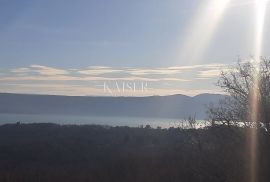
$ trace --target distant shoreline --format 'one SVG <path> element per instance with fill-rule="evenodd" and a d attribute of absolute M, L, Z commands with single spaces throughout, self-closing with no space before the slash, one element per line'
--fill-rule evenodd
<path fill-rule="evenodd" d="M 142 126 L 149 125 L 154 128 L 161 127 L 161 128 L 180 127 L 184 128 L 190 127 L 188 123 L 182 119 L 170 118 L 153 118 L 131 117 L 118 117 L 108 116 L 104 117 L 100 116 L 82 116 L 60 115 L 55 115 L 33 114 L 0 114 L 0 125 L 7 124 L 14 124 L 18 122 L 26 124 L 33 123 L 51 123 L 63 125 L 102 125 L 114 127 L 115 126 L 139 127 Z M 207 121 L 199 120 L 197 122 L 197 127 L 202 127 L 198 125 L 206 125 L 205 122 Z"/>

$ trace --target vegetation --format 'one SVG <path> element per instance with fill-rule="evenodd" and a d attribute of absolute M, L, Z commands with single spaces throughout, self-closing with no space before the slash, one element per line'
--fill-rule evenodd
<path fill-rule="evenodd" d="M 269 131 L 270 131 L 270 64 L 270 60 L 265 58 L 261 58 L 259 62 L 252 61 L 244 62 L 239 61 L 236 66 L 226 70 L 222 72 L 219 80 L 217 85 L 221 87 L 229 96 L 222 100 L 221 100 L 219 104 L 214 106 L 210 106 L 208 112 L 209 117 L 212 122 L 221 122 L 228 125 L 235 125 L 240 123 L 250 127 L 262 127 Z"/>
<path fill-rule="evenodd" d="M 57 182 L 61 181 L 70 182 L 115 182 L 134 182 L 185 181 L 220 182 L 224 181 L 229 182 L 242 182 L 247 181 L 248 175 L 249 159 L 247 150 L 248 140 L 247 136 L 251 132 L 252 128 L 247 128 L 218 126 L 201 129 L 187 129 L 175 128 L 165 129 L 140 128 L 118 127 L 92 126 L 79 126 L 48 124 L 19 124 L 0 125 L 0 182 Z M 269 171 L 270 165 L 270 145 L 269 134 L 264 130 L 259 130 L 259 142 L 258 146 L 259 156 L 259 182 L 269 181 L 270 177 Z"/>

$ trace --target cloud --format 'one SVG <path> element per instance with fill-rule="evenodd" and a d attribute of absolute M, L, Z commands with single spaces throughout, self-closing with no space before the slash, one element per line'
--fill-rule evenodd
<path fill-rule="evenodd" d="M 184 66 L 180 66 L 168 67 L 168 69 L 177 70 L 187 70 L 202 69 L 208 69 L 221 68 L 225 66 L 224 64 L 212 63 L 214 64 L 202 64 L 198 65 Z"/>
<path fill-rule="evenodd" d="M 151 82 L 166 81 L 170 81 L 187 82 L 191 80 L 186 79 L 165 77 L 163 78 L 153 78 L 135 77 L 136 76 L 128 77 L 88 77 L 83 77 L 59 75 L 60 76 L 55 75 L 57 76 L 18 76 L 0 77 L 0 81 L 146 81 Z"/>
<path fill-rule="evenodd" d="M 101 75 L 111 73 L 119 73 L 132 75 L 136 76 L 151 75 L 155 74 L 156 75 L 166 75 L 171 74 L 180 73 L 180 70 L 167 68 L 151 68 L 153 69 L 145 68 L 122 68 L 116 69 L 109 67 L 100 67 L 94 66 L 96 67 L 88 67 L 87 69 L 83 69 L 77 72 L 81 73 L 79 74 L 94 75 Z"/>
<path fill-rule="evenodd" d="M 24 67 L 12 69 L 10 71 L 11 73 L 24 74 L 31 74 L 36 73 L 40 75 L 48 76 L 61 75 L 65 75 L 69 73 L 67 70 L 59 69 L 51 67 L 38 65 L 31 65 L 28 67 Z"/>
<path fill-rule="evenodd" d="M 146 93 L 119 93 L 125 95 L 132 94 L 136 96 L 159 95 L 181 94 L 192 95 L 205 92 L 211 92 L 211 89 L 204 89 L 207 88 L 214 88 L 212 84 L 213 79 L 219 75 L 221 69 L 226 66 L 222 64 L 200 64 L 202 65 L 183 66 L 144 68 L 130 67 L 117 68 L 104 66 L 92 66 L 84 68 L 73 68 L 63 69 L 39 65 L 31 65 L 27 67 L 22 67 L 4 70 L 2 75 L 0 75 L 0 90 L 5 92 L 32 93 L 74 95 L 100 95 L 105 96 L 109 93 L 104 93 L 101 88 L 92 87 L 96 84 L 100 85 L 105 82 L 112 83 L 118 82 L 141 83 L 148 83 L 154 87 Z"/>
<path fill-rule="evenodd" d="M 176 74 L 186 72 L 184 71 L 189 71 L 199 69 L 216 69 L 221 68 L 225 65 L 223 64 L 203 64 L 205 65 L 200 65 L 182 66 L 177 66 L 161 68 L 155 68 L 149 69 L 141 68 L 131 69 L 127 69 L 127 71 L 125 72 L 135 75 L 149 75 L 153 74 L 162 75 Z"/>
<path fill-rule="evenodd" d="M 88 75 L 101 75 L 111 73 L 123 72 L 123 70 L 118 69 L 114 69 L 110 67 L 94 66 L 93 67 L 89 67 L 86 69 L 79 70 L 78 73 Z"/>
<path fill-rule="evenodd" d="M 78 73 L 84 75 L 88 75 L 101 76 L 105 74 L 115 75 L 117 74 L 138 76 L 139 77 L 145 77 L 150 78 L 151 76 L 156 78 L 156 77 L 160 76 L 160 78 L 166 77 L 166 75 L 174 75 L 175 78 L 177 74 L 178 75 L 182 73 L 194 71 L 202 69 L 220 69 L 225 66 L 223 65 L 225 64 L 206 64 L 202 65 L 182 66 L 167 67 L 159 68 L 130 68 L 132 67 L 124 68 L 116 68 L 100 66 L 94 66 L 79 70 L 78 69 Z"/>
<path fill-rule="evenodd" d="M 14 73 L 28 73 L 32 71 L 28 68 L 26 68 L 22 67 L 24 68 L 20 68 L 12 69 L 11 72 Z"/>
<path fill-rule="evenodd" d="M 21 93 L 36 94 L 40 94 L 59 95 L 66 95 L 75 96 L 96 95 L 101 95 L 102 91 L 102 89 L 89 87 L 81 85 L 63 84 L 7 84 L 9 85 L 5 85 L 5 88 L 1 88 L 1 92 L 16 93 Z"/>
<path fill-rule="evenodd" d="M 53 76 L 54 75 L 64 75 L 70 73 L 67 70 L 59 69 L 54 68 L 45 66 L 37 65 L 32 65 L 29 67 L 33 70 L 32 71 L 39 73 L 41 75 Z"/>
<path fill-rule="evenodd" d="M 155 88 L 151 88 L 146 89 L 142 92 L 141 90 L 134 91 L 130 89 L 126 89 L 124 92 L 111 88 L 113 92 L 104 91 L 103 87 L 98 85 L 91 87 L 85 85 L 67 84 L 44 84 L 38 83 L 40 84 L 7 84 L 3 90 L 1 87 L 1 92 L 16 93 L 40 94 L 58 95 L 81 96 L 101 96 L 99 95 L 108 96 L 151 96 L 155 95 L 162 96 L 167 95 L 182 94 L 190 96 L 193 96 L 204 93 L 212 93 L 223 94 L 223 92 L 219 90 L 201 89 L 175 89 Z"/>
<path fill-rule="evenodd" d="M 181 73 L 181 71 L 176 69 L 162 68 L 144 69 L 146 68 L 138 68 L 136 69 L 130 69 L 126 70 L 126 73 L 128 73 L 132 75 L 150 75 L 154 74 L 159 75 L 167 75 L 172 74 Z"/>
<path fill-rule="evenodd" d="M 218 77 L 220 75 L 221 71 L 220 69 L 217 70 L 215 69 L 211 70 L 208 70 L 200 71 L 198 75 L 199 78 L 211 78 Z"/>

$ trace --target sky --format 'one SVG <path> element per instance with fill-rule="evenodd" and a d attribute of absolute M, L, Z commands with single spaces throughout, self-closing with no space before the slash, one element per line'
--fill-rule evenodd
<path fill-rule="evenodd" d="M 215 84 L 221 70 L 231 66 L 240 58 L 245 59 L 255 54 L 257 22 L 257 11 L 256 2 L 265 0 L 140 0 L 133 1 L 121 0 L 29 0 L 0 0 L 0 92 L 46 94 L 69 95 L 133 96 L 162 95 L 180 94 L 193 95 L 204 93 L 222 93 Z M 270 10 L 270 3 L 267 2 L 263 31 L 261 55 L 269 58 L 270 36 Z"/>

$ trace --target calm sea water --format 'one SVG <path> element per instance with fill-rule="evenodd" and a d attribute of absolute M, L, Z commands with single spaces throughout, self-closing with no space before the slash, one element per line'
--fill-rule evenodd
<path fill-rule="evenodd" d="M 69 124 L 74 124 L 79 125 L 90 124 L 88 125 L 95 124 L 101 125 L 118 126 L 122 126 L 137 127 L 143 125 L 143 126 L 148 125 L 155 128 L 159 126 L 163 128 L 176 127 L 187 127 L 189 126 L 188 122 L 184 122 L 180 119 L 160 118 L 149 118 L 127 117 L 108 117 L 86 116 L 79 116 L 61 115 L 27 114 L 0 114 L 0 125 L 19 122 L 24 123 L 46 123 Z M 199 121 L 196 127 L 206 126 L 204 121 Z"/>

